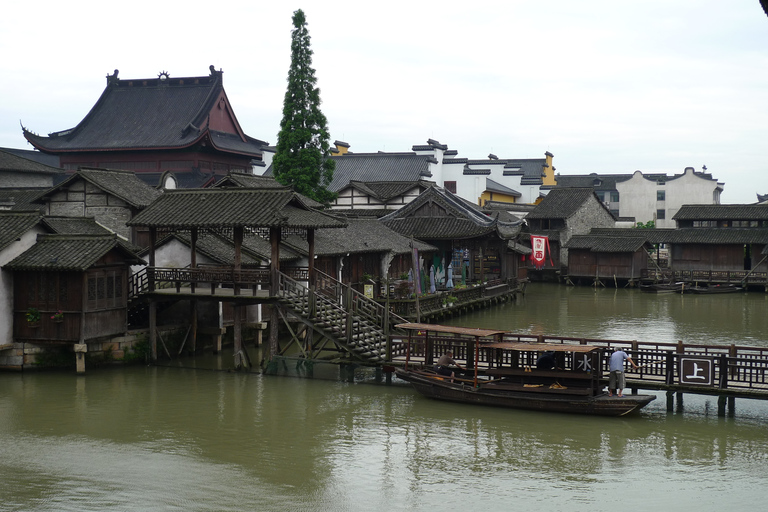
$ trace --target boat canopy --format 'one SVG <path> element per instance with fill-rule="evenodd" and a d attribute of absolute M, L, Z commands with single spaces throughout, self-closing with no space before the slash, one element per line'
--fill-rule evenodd
<path fill-rule="evenodd" d="M 531 352 L 551 351 L 558 352 L 590 353 L 601 350 L 601 347 L 596 346 L 567 344 L 541 343 L 502 342 L 492 342 L 488 343 L 483 343 L 481 347 L 485 348 Z"/>
<path fill-rule="evenodd" d="M 435 324 L 415 323 L 403 323 L 396 326 L 397 327 L 403 329 L 455 334 L 479 337 L 485 337 L 508 333 L 508 331 L 502 330 L 497 330 L 473 328 L 439 325 Z"/>

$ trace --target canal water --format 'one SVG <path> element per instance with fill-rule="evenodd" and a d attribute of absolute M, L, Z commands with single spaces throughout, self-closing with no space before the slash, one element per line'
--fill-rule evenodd
<path fill-rule="evenodd" d="M 403 384 L 385 385 L 373 376 L 361 372 L 355 382 L 268 376 L 226 371 L 232 352 L 160 366 L 92 369 L 84 377 L 68 372 L 0 374 L 0 511 L 381 511 L 438 509 L 555 511 L 724 510 L 761 509 L 768 493 L 768 407 L 761 401 L 738 400 L 734 417 L 718 418 L 716 400 L 689 395 L 669 413 L 662 396 L 633 418 L 598 418 L 475 407 L 427 400 Z M 700 297 L 648 296 L 635 291 L 534 285 L 523 301 L 453 320 L 460 325 L 472 324 L 554 334 L 643 340 L 764 344 L 766 301 L 762 294 Z M 260 360 L 256 349 L 251 349 L 251 360 Z"/>

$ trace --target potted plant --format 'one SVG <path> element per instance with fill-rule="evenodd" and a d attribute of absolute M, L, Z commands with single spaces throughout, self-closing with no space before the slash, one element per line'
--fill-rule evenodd
<path fill-rule="evenodd" d="M 448 305 L 451 306 L 458 300 L 457 297 L 450 295 L 445 298 Z"/>
<path fill-rule="evenodd" d="M 53 314 L 50 318 L 56 323 L 60 323 L 63 322 L 64 318 L 64 314 L 62 310 L 58 310 L 57 312 Z"/>
<path fill-rule="evenodd" d="M 41 317 L 40 312 L 37 308 L 29 307 L 26 313 L 26 321 L 30 327 L 38 327 Z"/>

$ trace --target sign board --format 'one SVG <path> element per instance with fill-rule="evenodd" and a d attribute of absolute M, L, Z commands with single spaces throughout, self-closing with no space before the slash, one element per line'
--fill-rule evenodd
<path fill-rule="evenodd" d="M 373 299 L 373 285 L 371 284 L 365 284 L 364 287 L 364 295 L 368 298 Z"/>
<path fill-rule="evenodd" d="M 684 356 L 679 359 L 678 379 L 680 384 L 691 385 L 714 386 L 714 357 L 690 356 Z"/>

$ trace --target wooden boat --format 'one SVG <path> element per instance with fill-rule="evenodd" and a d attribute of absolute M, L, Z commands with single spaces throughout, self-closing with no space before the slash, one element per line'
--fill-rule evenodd
<path fill-rule="evenodd" d="M 676 283 L 665 283 L 643 284 L 639 285 L 639 289 L 642 291 L 647 292 L 660 294 L 665 293 L 682 293 L 688 290 L 689 287 L 683 282 L 678 282 Z"/>
<path fill-rule="evenodd" d="M 654 395 L 626 394 L 622 397 L 608 395 L 601 384 L 603 348 L 598 346 L 542 343 L 503 342 L 504 331 L 409 323 L 397 325 L 412 332 L 425 333 L 415 341 L 423 347 L 426 358 L 423 364 L 411 364 L 407 355 L 405 368 L 396 369 L 396 376 L 410 383 L 422 395 L 431 398 L 456 402 L 520 409 L 611 416 L 622 416 L 639 410 L 655 399 Z M 431 367 L 430 355 L 433 349 L 429 333 L 438 334 L 437 341 L 442 347 L 474 349 L 474 361 L 468 352 L 466 373 L 452 376 L 441 375 Z M 554 352 L 558 368 L 548 370 L 536 368 L 534 364 L 526 365 L 519 362 L 532 362 L 542 352 Z M 448 343 L 445 334 L 458 335 L 457 342 Z M 413 338 L 411 334 L 408 341 L 408 355 Z"/>
<path fill-rule="evenodd" d="M 710 294 L 733 293 L 744 290 L 740 287 L 736 286 L 732 284 L 726 284 L 724 285 L 715 285 L 695 286 L 691 286 L 685 289 L 685 293 L 702 294 Z"/>

